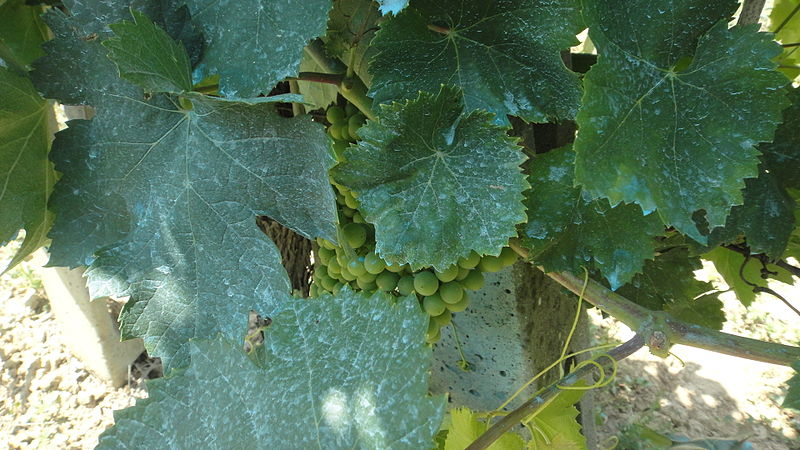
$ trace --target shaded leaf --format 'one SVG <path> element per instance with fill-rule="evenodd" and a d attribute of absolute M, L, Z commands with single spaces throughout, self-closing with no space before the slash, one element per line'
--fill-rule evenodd
<path fill-rule="evenodd" d="M 574 187 L 573 167 L 575 155 L 569 146 L 535 157 L 529 178 L 532 188 L 526 192 L 527 222 L 523 227 L 524 233 L 523 244 L 531 250 L 531 259 L 549 271 L 570 271 L 577 274 L 582 274 L 582 266 L 597 267 L 610 283 L 612 289 L 616 289 L 631 280 L 636 273 L 641 272 L 645 259 L 652 259 L 654 255 L 654 237 L 663 231 L 663 227 L 656 215 L 643 216 L 639 206 L 621 204 L 611 208 L 607 200 L 587 200 L 581 193 L 581 189 Z"/>
<path fill-rule="evenodd" d="M 574 117 L 580 100 L 579 82 L 576 76 L 565 67 L 559 52 L 579 43 L 574 36 L 584 27 L 580 17 L 577 2 L 570 0 L 543 1 L 465 2 L 458 0 L 421 0 L 384 22 L 372 43 L 378 52 L 369 66 L 373 77 L 371 94 L 379 104 L 416 97 L 418 91 L 437 92 L 441 83 L 461 87 L 466 110 L 485 109 L 496 114 L 495 119 L 498 123 L 508 124 L 506 115 L 519 116 L 527 121 L 544 122 L 550 119 L 570 119 Z"/>
<path fill-rule="evenodd" d="M 466 448 L 487 430 L 488 426 L 485 422 L 479 421 L 475 413 L 468 408 L 464 407 L 450 410 L 450 415 L 451 423 L 447 433 L 444 445 L 444 450 L 462 450 Z M 525 448 L 525 443 L 521 436 L 512 432 L 507 432 L 487 448 L 493 450 L 521 450 Z"/>
<path fill-rule="evenodd" d="M 331 7 L 331 0 L 288 0 L 280 3 L 266 0 L 187 0 L 186 3 L 192 13 L 192 19 L 203 32 L 206 46 L 201 60 L 196 69 L 195 79 L 201 79 L 217 73 L 220 77 L 220 93 L 230 98 L 247 98 L 269 93 L 277 83 L 287 77 L 296 75 L 303 55 L 303 49 L 310 40 L 325 33 L 328 13 Z"/>
<path fill-rule="evenodd" d="M 56 176 L 48 157 L 50 133 L 49 120 L 53 113 L 50 104 L 40 97 L 29 80 L 0 67 L 0 187 L 0 244 L 4 244 L 14 237 L 21 227 L 27 231 L 22 246 L 5 269 L 9 270 L 46 242 L 46 235 L 52 222 L 52 215 L 47 209 L 48 201 Z"/>
<path fill-rule="evenodd" d="M 394 302 L 385 294 L 375 294 L 369 299 L 346 288 L 335 298 L 328 295 L 312 300 L 284 298 L 286 311 L 271 317 L 273 322 L 264 332 L 265 342 L 249 357 L 241 351 L 241 342 L 232 342 L 221 337 L 191 342 L 192 365 L 188 369 L 176 371 L 170 377 L 148 382 L 149 399 L 139 400 L 134 407 L 115 413 L 115 425 L 100 437 L 100 448 L 126 448 L 132 441 L 143 447 L 162 448 L 248 448 L 252 447 L 309 448 L 429 448 L 441 421 L 445 405 L 444 398 L 427 396 L 427 381 L 432 349 L 423 342 L 428 320 L 413 297 Z"/>
<path fill-rule="evenodd" d="M 173 40 L 168 34 L 140 12 L 132 10 L 133 22 L 125 21 L 110 25 L 116 36 L 103 42 L 109 50 L 108 57 L 117 65 L 121 77 L 141 87 L 147 92 L 153 93 L 164 92 L 178 93 L 192 90 L 192 84 L 188 54 L 183 46 Z"/>
<path fill-rule="evenodd" d="M 800 42 L 800 15 L 796 10 L 800 5 L 800 0 L 775 0 L 772 8 L 770 12 L 770 31 L 775 32 L 775 39 L 783 44 L 791 44 Z M 780 70 L 784 72 L 788 77 L 794 79 L 800 75 L 800 47 L 795 46 L 784 48 L 782 53 L 775 59 L 783 66 Z"/>
<path fill-rule="evenodd" d="M 653 260 L 646 260 L 643 273 L 635 276 L 631 282 L 618 290 L 619 294 L 651 310 L 667 310 L 677 317 L 688 322 L 719 330 L 725 320 L 721 302 L 717 297 L 718 293 L 710 293 L 715 290 L 711 284 L 695 279 L 693 272 L 702 268 L 701 259 L 689 255 L 689 251 L 684 247 L 674 247 L 664 251 Z"/>
<path fill-rule="evenodd" d="M 787 381 L 788 389 L 783 402 L 781 406 L 785 408 L 791 408 L 800 411 L 800 360 L 791 366 L 795 370 L 795 374 Z"/>
<path fill-rule="evenodd" d="M 613 204 L 623 201 L 639 203 L 645 212 L 657 210 L 663 221 L 701 243 L 707 242 L 692 218 L 696 211 L 703 210 L 710 229 L 723 225 L 733 205 L 741 204 L 744 178 L 756 177 L 758 161 L 755 143 L 771 140 L 786 102 L 782 87 L 787 83 L 770 59 L 781 51 L 767 33 L 757 33 L 757 25 L 728 28 L 726 23 L 738 4 L 733 0 L 676 0 L 656 3 L 640 0 L 627 3 L 625 9 L 605 0 L 584 3 L 584 16 L 601 57 L 584 78 L 585 95 L 577 119 L 580 129 L 576 141 L 576 180 L 594 198 L 606 197 Z"/>
<path fill-rule="evenodd" d="M 370 44 L 378 28 L 378 22 L 382 16 L 377 3 L 371 0 L 335 0 L 328 23 L 328 32 L 325 38 L 325 48 L 331 55 L 347 63 L 367 86 L 371 85 L 372 76 L 368 69 L 368 62 L 373 58 L 377 51 L 375 47 Z"/>
<path fill-rule="evenodd" d="M 344 151 L 346 160 L 332 170 L 335 181 L 359 193 L 360 208 L 366 220 L 375 225 L 377 252 L 390 263 L 410 264 L 414 269 L 430 265 L 443 270 L 474 250 L 480 254 L 498 254 L 510 237 L 516 235 L 515 225 L 524 221 L 523 192 L 528 186 L 519 166 L 525 158 L 513 139 L 507 136 L 504 129 L 492 124 L 492 115 L 482 111 L 465 112 L 460 91 L 443 86 L 437 95 L 421 92 L 416 100 L 381 107 L 379 114 L 380 122 L 370 122 L 359 130 L 360 140 L 357 146 Z"/>
<path fill-rule="evenodd" d="M 31 6 L 26 4 L 25 0 L 9 0 L 0 5 L 0 59 L 11 59 L 18 64 L 27 68 L 34 60 L 44 55 L 41 45 L 48 39 L 48 31 L 40 17 L 42 6 Z"/>

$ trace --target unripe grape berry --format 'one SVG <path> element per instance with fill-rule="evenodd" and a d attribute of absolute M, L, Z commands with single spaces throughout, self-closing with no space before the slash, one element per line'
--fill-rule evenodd
<path fill-rule="evenodd" d="M 499 256 L 500 261 L 504 267 L 512 265 L 517 261 L 518 257 L 517 253 L 509 247 L 504 247 Z"/>
<path fill-rule="evenodd" d="M 378 274 L 382 272 L 387 268 L 384 262 L 379 256 L 374 253 L 369 253 L 365 256 L 364 265 L 365 269 L 370 273 L 374 274 Z"/>
<path fill-rule="evenodd" d="M 366 269 L 364 267 L 363 263 L 357 259 L 349 261 L 347 265 L 347 270 L 352 274 L 357 277 L 358 277 L 366 273 Z"/>
<path fill-rule="evenodd" d="M 459 302 L 452 304 L 446 304 L 447 309 L 452 312 L 459 312 L 463 311 L 468 307 L 469 303 L 469 297 L 467 293 L 463 292 L 461 300 Z"/>
<path fill-rule="evenodd" d="M 448 282 L 454 280 L 457 276 L 459 272 L 459 265 L 453 265 L 442 271 L 436 271 L 436 276 L 440 281 L 444 282 Z"/>
<path fill-rule="evenodd" d="M 397 287 L 397 284 L 400 278 L 398 274 L 387 271 L 383 271 L 377 276 L 376 280 L 376 284 L 381 291 L 390 291 Z"/>
<path fill-rule="evenodd" d="M 351 223 L 346 225 L 342 230 L 343 236 L 347 241 L 348 245 L 352 248 L 358 248 L 362 246 L 366 241 L 367 235 L 367 231 L 365 227 L 361 224 Z"/>
<path fill-rule="evenodd" d="M 463 268 L 469 269 L 473 268 L 478 265 L 481 259 L 480 255 L 473 250 L 468 257 L 458 259 L 458 265 Z"/>
<path fill-rule="evenodd" d="M 437 316 L 443 313 L 446 308 L 445 304 L 442 299 L 438 294 L 435 294 L 430 296 L 426 296 L 423 300 L 423 309 L 431 316 Z"/>
<path fill-rule="evenodd" d="M 452 304 L 458 303 L 461 300 L 464 293 L 463 288 L 461 284 L 457 282 L 450 282 L 442 284 L 439 288 L 439 293 L 442 299 L 445 303 Z"/>
<path fill-rule="evenodd" d="M 499 258 L 494 256 L 487 255 L 482 257 L 478 265 L 479 269 L 485 272 L 496 272 L 502 269 L 503 266 Z"/>
<path fill-rule="evenodd" d="M 439 281 L 433 272 L 425 270 L 414 275 L 414 288 L 417 293 L 424 296 L 429 296 L 434 294 L 438 289 Z"/>
<path fill-rule="evenodd" d="M 467 269 L 459 267 L 459 272 L 455 280 L 460 281 L 466 278 L 471 271 L 471 269 Z"/>
<path fill-rule="evenodd" d="M 441 328 L 450 324 L 452 320 L 452 314 L 449 309 L 445 309 L 442 314 L 435 316 L 431 317 L 438 323 Z"/>
<path fill-rule="evenodd" d="M 462 285 L 468 289 L 475 291 L 480 290 L 484 286 L 485 280 L 483 274 L 480 270 L 474 269 L 469 272 L 466 278 L 461 281 Z"/>
<path fill-rule="evenodd" d="M 397 284 L 397 288 L 400 295 L 405 296 L 409 295 L 414 293 L 414 277 L 409 275 L 404 277 L 400 278 Z"/>
<path fill-rule="evenodd" d="M 337 106 L 333 106 L 328 108 L 326 112 L 326 118 L 331 124 L 335 124 L 344 123 L 346 120 L 346 112 L 344 108 Z"/>

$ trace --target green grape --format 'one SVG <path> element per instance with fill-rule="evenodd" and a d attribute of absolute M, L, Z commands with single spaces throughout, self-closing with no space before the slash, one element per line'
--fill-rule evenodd
<path fill-rule="evenodd" d="M 460 312 L 465 310 L 469 304 L 469 297 L 467 293 L 463 292 L 462 298 L 459 302 L 452 304 L 446 304 L 446 308 L 450 311 L 454 313 L 456 312 Z"/>
<path fill-rule="evenodd" d="M 399 279 L 397 284 L 397 288 L 400 295 L 405 296 L 412 294 L 415 290 L 414 285 L 414 276 L 407 275 Z"/>
<path fill-rule="evenodd" d="M 426 342 L 429 344 L 433 344 L 439 341 L 441 337 L 439 328 L 436 328 L 435 332 L 431 333 L 426 333 Z"/>
<path fill-rule="evenodd" d="M 314 283 L 310 286 L 309 291 L 309 297 L 313 298 L 318 297 L 319 293 L 318 289 L 318 285 L 315 283 Z"/>
<path fill-rule="evenodd" d="M 356 140 L 359 139 L 358 131 L 364 123 L 366 119 L 362 114 L 357 114 L 352 116 L 348 120 L 348 134 Z"/>
<path fill-rule="evenodd" d="M 329 127 L 327 131 L 330 137 L 335 141 L 347 141 L 342 131 L 346 130 L 346 125 L 340 124 L 334 124 Z"/>
<path fill-rule="evenodd" d="M 338 283 L 336 283 L 331 291 L 334 295 L 338 295 L 339 292 L 344 285 L 340 282 Z"/>
<path fill-rule="evenodd" d="M 341 272 L 341 267 L 336 258 L 330 258 L 327 265 L 327 271 L 329 274 L 334 273 L 340 274 Z"/>
<path fill-rule="evenodd" d="M 344 197 L 345 199 L 345 205 L 350 208 L 355 209 L 357 209 L 359 205 L 358 201 L 348 192 Z"/>
<path fill-rule="evenodd" d="M 353 216 L 352 219 L 354 223 L 357 223 L 362 224 L 366 223 L 362 216 L 359 212 L 356 211 Z"/>
<path fill-rule="evenodd" d="M 349 261 L 349 259 L 346 254 L 342 249 L 337 249 L 336 253 L 336 257 L 335 259 L 341 267 L 346 267 Z"/>
<path fill-rule="evenodd" d="M 323 265 L 327 265 L 331 258 L 335 256 L 335 253 L 331 250 L 324 248 L 319 248 L 318 253 L 319 260 Z"/>
<path fill-rule="evenodd" d="M 314 274 L 312 274 L 316 277 L 321 277 L 328 276 L 327 266 L 323 265 L 317 265 L 314 269 Z"/>
<path fill-rule="evenodd" d="M 439 293 L 442 299 L 445 303 L 452 304 L 458 303 L 461 300 L 464 293 L 463 288 L 461 284 L 457 282 L 450 282 L 442 284 L 439 288 Z"/>
<path fill-rule="evenodd" d="M 321 279 L 321 283 L 320 283 L 324 289 L 330 292 L 336 284 L 336 280 L 328 276 L 325 276 L 325 277 Z"/>
<path fill-rule="evenodd" d="M 346 206 L 343 206 L 340 210 L 345 217 L 352 218 L 356 212 L 357 211 L 353 209 Z"/>
<path fill-rule="evenodd" d="M 344 123 L 347 117 L 346 110 L 341 107 L 337 106 L 333 106 L 328 108 L 326 112 L 326 118 L 330 124 L 335 124 Z"/>
<path fill-rule="evenodd" d="M 403 271 L 404 270 L 404 266 L 396 263 L 392 264 L 387 263 L 386 265 L 386 269 L 391 272 L 395 273 L 399 273 Z"/>
<path fill-rule="evenodd" d="M 446 308 L 445 304 L 442 299 L 438 294 L 435 294 L 430 296 L 426 296 L 423 300 L 423 309 L 431 316 L 437 316 L 443 313 Z"/>
<path fill-rule="evenodd" d="M 362 278 L 357 278 L 357 282 L 356 280 L 358 286 L 361 290 L 369 292 L 373 292 L 377 290 L 377 286 L 375 282 L 362 282 Z"/>
<path fill-rule="evenodd" d="M 439 282 L 434 273 L 426 270 L 427 271 L 421 271 L 414 275 L 414 290 L 421 295 L 426 296 L 432 295 L 438 290 Z"/>
<path fill-rule="evenodd" d="M 357 277 L 362 275 L 366 273 L 366 270 L 363 263 L 356 259 L 349 261 L 346 267 L 348 271 L 352 274 Z"/>
<path fill-rule="evenodd" d="M 470 272 L 472 270 L 459 267 L 459 272 L 455 279 L 456 281 L 460 281 L 466 278 Z"/>
<path fill-rule="evenodd" d="M 376 284 L 381 291 L 391 291 L 397 287 L 398 282 L 400 278 L 398 274 L 387 271 L 384 271 L 377 275 Z"/>
<path fill-rule="evenodd" d="M 503 266 L 506 267 L 512 265 L 517 261 L 518 257 L 517 253 L 509 247 L 504 247 L 498 257 Z"/>
<path fill-rule="evenodd" d="M 365 244 L 367 236 L 367 231 L 365 227 L 361 224 L 354 223 L 350 223 L 345 226 L 342 230 L 343 235 L 346 240 L 348 244 L 351 248 L 358 248 Z"/>
<path fill-rule="evenodd" d="M 459 272 L 459 268 L 457 265 L 453 265 L 441 272 L 437 271 L 436 270 L 435 274 L 438 279 L 443 282 L 447 282 L 452 281 L 456 278 Z"/>
<path fill-rule="evenodd" d="M 485 280 L 483 274 L 480 270 L 472 270 L 462 282 L 462 285 L 468 289 L 475 291 L 480 290 L 484 285 Z"/>
<path fill-rule="evenodd" d="M 349 144 L 348 142 L 339 140 L 335 140 L 332 146 L 333 152 L 337 161 L 337 162 L 341 162 L 345 160 L 344 155 L 344 151 L 348 148 Z"/>
<path fill-rule="evenodd" d="M 382 272 L 386 269 L 386 265 L 382 259 L 376 254 L 371 252 L 365 256 L 364 265 L 366 271 L 372 274 L 378 274 Z"/>
<path fill-rule="evenodd" d="M 458 265 L 463 268 L 469 269 L 473 268 L 477 266 L 481 259 L 480 255 L 479 255 L 473 250 L 468 257 L 458 259 Z"/>
<path fill-rule="evenodd" d="M 356 114 L 360 112 L 358 108 L 353 104 L 349 102 L 345 104 L 345 106 L 344 110 L 346 114 L 346 116 L 350 116 Z"/>
<path fill-rule="evenodd" d="M 441 327 L 447 326 L 451 323 L 452 319 L 452 315 L 451 310 L 445 309 L 442 314 L 432 317 L 437 323 Z"/>
<path fill-rule="evenodd" d="M 335 246 L 329 241 L 325 239 L 321 238 L 317 238 L 317 242 L 319 246 L 330 250 L 334 250 Z"/>
<path fill-rule="evenodd" d="M 487 255 L 482 257 L 478 266 L 481 271 L 488 272 L 496 272 L 502 269 L 503 266 L 499 258 L 494 256 Z"/>
<path fill-rule="evenodd" d="M 377 275 L 366 272 L 361 275 L 357 276 L 357 280 L 362 280 L 362 282 L 367 283 L 371 283 L 376 281 L 377 277 Z"/>
<path fill-rule="evenodd" d="M 343 266 L 341 269 L 341 277 L 346 281 L 351 282 L 356 280 L 357 276 L 351 273 L 348 267 L 349 266 Z"/>
<path fill-rule="evenodd" d="M 438 333 L 440 327 L 436 321 L 429 317 L 429 319 L 428 326 L 426 334 L 431 334 Z"/>

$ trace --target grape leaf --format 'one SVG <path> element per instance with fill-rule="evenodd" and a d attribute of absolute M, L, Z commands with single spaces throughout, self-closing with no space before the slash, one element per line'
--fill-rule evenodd
<path fill-rule="evenodd" d="M 696 211 L 704 210 L 710 229 L 723 225 L 732 206 L 742 203 L 743 179 L 757 176 L 758 161 L 755 143 L 771 140 L 782 110 L 786 105 L 784 86 L 786 81 L 770 59 L 781 51 L 767 33 L 757 33 L 757 25 L 728 28 L 727 21 L 738 4 L 733 0 L 673 0 L 666 3 L 641 0 L 626 3 L 625 8 L 607 0 L 584 3 L 584 16 L 590 28 L 590 36 L 601 56 L 585 76 L 583 104 L 576 120 L 580 128 L 575 144 L 576 156 L 575 178 L 593 198 L 606 197 L 614 204 L 622 201 L 639 203 L 645 212 L 657 210 L 663 221 L 701 243 L 708 241 L 691 218 Z"/>
<path fill-rule="evenodd" d="M 410 0 L 376 0 L 380 7 L 381 13 L 386 14 L 392 13 L 393 14 L 397 14 L 407 6 Z"/>
<path fill-rule="evenodd" d="M 51 105 L 40 97 L 29 80 L 0 67 L 0 187 L 0 243 L 7 243 L 23 226 L 26 233 L 22 246 L 14 256 L 4 272 L 13 267 L 38 248 L 46 241 L 46 235 L 52 222 L 52 216 L 47 207 L 48 201 L 56 176 L 48 157 L 50 133 L 48 126 L 52 112 Z"/>
<path fill-rule="evenodd" d="M 106 112 L 90 122 L 75 121 L 57 136 L 52 154 L 58 170 L 64 174 L 53 195 L 58 216 L 52 234 L 51 265 L 89 264 L 97 250 L 105 248 L 87 271 L 92 295 L 133 295 L 126 308 L 124 333 L 144 337 L 147 348 L 171 363 L 190 337 L 214 335 L 220 328 L 232 333 L 237 324 L 229 324 L 230 310 L 241 310 L 255 293 L 288 291 L 288 283 L 276 251 L 255 226 L 255 215 L 267 215 L 307 237 L 319 236 L 335 238 L 334 200 L 326 172 L 333 162 L 322 127 L 313 126 L 308 118 L 288 119 L 280 117 L 269 102 L 251 104 L 214 99 L 190 93 L 193 110 L 175 109 L 171 98 L 156 94 L 150 101 L 122 96 L 113 97 L 117 104 L 106 101 Z"/>
<path fill-rule="evenodd" d="M 108 57 L 117 65 L 121 77 L 151 93 L 168 92 L 178 93 L 192 90 L 189 58 L 185 48 L 180 43 L 176 42 L 162 29 L 140 12 L 132 10 L 133 22 L 124 21 L 110 26 L 116 37 L 104 41 L 103 45 L 109 49 Z"/>
<path fill-rule="evenodd" d="M 502 127 L 492 124 L 492 115 L 481 110 L 465 114 L 461 91 L 443 86 L 437 95 L 421 92 L 416 100 L 382 106 L 379 114 L 380 122 L 370 122 L 358 131 L 361 138 L 357 146 L 345 151 L 345 160 L 332 170 L 333 179 L 359 194 L 360 210 L 367 221 L 375 225 L 376 250 L 387 262 L 411 265 L 415 269 L 430 265 L 442 271 L 473 250 L 481 254 L 498 254 L 510 237 L 516 235 L 515 225 L 524 221 L 523 192 L 528 186 L 519 166 L 526 158 Z"/>
<path fill-rule="evenodd" d="M 441 421 L 445 405 L 444 398 L 427 396 L 428 369 L 432 350 L 423 342 L 428 320 L 415 298 L 406 298 L 394 303 L 387 294 L 376 294 L 368 298 L 344 288 L 336 298 L 326 295 L 316 300 L 286 299 L 286 310 L 272 318 L 273 322 L 264 332 L 265 342 L 249 358 L 241 349 L 241 345 L 219 337 L 213 340 L 191 341 L 192 365 L 165 378 L 148 382 L 149 399 L 139 400 L 134 407 L 115 413 L 115 425 L 101 436 L 99 448 L 124 448 L 132 442 L 143 447 L 165 448 L 270 448 L 429 448 Z M 308 430 L 286 424 L 308 426 Z"/>
<path fill-rule="evenodd" d="M 734 251 L 719 247 L 702 255 L 703 259 L 711 261 L 728 286 L 733 289 L 737 297 L 743 305 L 749 306 L 755 298 L 754 285 L 761 287 L 767 287 L 767 281 L 761 277 L 761 273 L 763 266 L 757 258 L 749 258 L 746 262 L 744 256 Z M 774 274 L 769 277 L 787 284 L 793 284 L 793 277 L 785 270 L 772 264 L 767 264 L 766 269 Z"/>
<path fill-rule="evenodd" d="M 21 66 L 27 67 L 36 59 L 45 54 L 40 46 L 48 39 L 47 29 L 40 17 L 42 10 L 41 6 L 31 6 L 26 4 L 24 0 L 10 0 L 0 5 L 0 59 L 12 59 Z"/>
<path fill-rule="evenodd" d="M 776 32 L 775 39 L 779 41 L 783 44 L 795 44 L 800 42 L 800 15 L 796 9 L 800 6 L 800 0 L 776 0 L 770 13 L 770 31 Z M 790 78 L 795 79 L 800 73 L 800 47 L 796 46 L 785 47 L 782 54 L 777 58 L 777 62 L 783 67 L 779 68 Z"/>
<path fill-rule="evenodd" d="M 800 411 L 800 360 L 791 366 L 795 370 L 795 374 L 787 381 L 788 389 L 783 402 L 781 406 L 785 408 L 791 408 Z"/>
<path fill-rule="evenodd" d="M 298 81 L 299 92 L 303 94 L 303 98 L 314 108 L 326 108 L 337 100 L 338 89 L 335 85 L 324 83 L 304 81 Z M 324 72 L 318 64 L 305 52 L 303 58 L 299 67 L 301 72 Z"/>
<path fill-rule="evenodd" d="M 450 418 L 451 422 L 444 445 L 444 450 L 462 450 L 466 448 L 487 430 L 488 426 L 486 423 L 478 420 L 475 413 L 468 408 L 463 407 L 450 410 Z M 508 432 L 504 434 L 487 448 L 493 450 L 521 450 L 525 448 L 525 443 L 521 436 L 512 432 Z"/>
<path fill-rule="evenodd" d="M 746 237 L 748 246 L 753 253 L 764 253 L 773 259 L 781 257 L 788 244 L 790 236 L 795 228 L 795 202 L 785 189 L 800 188 L 800 175 L 797 169 L 800 165 L 800 89 L 789 89 L 790 106 L 783 111 L 783 122 L 776 130 L 773 142 L 759 145 L 762 163 L 758 178 L 746 180 L 743 205 L 733 207 L 724 227 L 715 228 L 710 234 L 708 244 L 709 249 L 720 244 L 736 242 L 742 234 Z"/>
<path fill-rule="evenodd" d="M 674 316 L 691 323 L 719 330 L 725 320 L 722 303 L 717 297 L 718 293 L 709 293 L 714 290 L 712 284 L 695 279 L 693 271 L 703 268 L 699 258 L 690 256 L 687 247 L 673 247 L 664 251 L 653 260 L 646 260 L 643 273 L 636 275 L 632 281 L 618 290 L 619 294 L 651 310 L 665 310 L 671 312 Z"/>
<path fill-rule="evenodd" d="M 325 48 L 330 55 L 347 62 L 349 66 L 367 86 L 371 85 L 372 76 L 368 70 L 368 63 L 376 53 L 376 48 L 370 44 L 378 27 L 378 22 L 382 16 L 377 4 L 371 0 L 335 0 L 328 23 L 328 32 L 325 38 Z"/>
<path fill-rule="evenodd" d="M 436 92 L 442 83 L 461 87 L 467 111 L 485 109 L 496 114 L 497 123 L 508 124 L 506 115 L 519 116 L 527 121 L 544 122 L 550 119 L 573 119 L 580 100 L 579 80 L 563 63 L 559 52 L 579 43 L 574 36 L 584 28 L 576 0 L 543 1 L 465 2 L 458 0 L 424 0 L 416 2 L 399 14 L 383 22 L 372 43 L 378 52 L 369 66 L 373 76 L 371 94 L 376 102 L 383 103 L 412 98 L 420 91 Z"/>
<path fill-rule="evenodd" d="M 528 220 L 524 226 L 523 244 L 530 249 L 532 260 L 541 265 L 548 271 L 569 271 L 582 274 L 582 266 L 590 267 L 591 260 L 609 282 L 613 290 L 631 280 L 635 273 L 641 272 L 645 259 L 652 259 L 654 255 L 654 237 L 663 231 L 662 222 L 653 214 L 644 217 L 640 208 L 636 205 L 621 204 L 611 208 L 607 200 L 586 200 L 579 189 L 574 186 L 573 167 L 575 155 L 569 146 L 535 157 L 529 179 L 532 188 L 526 192 L 526 201 Z"/>
<path fill-rule="evenodd" d="M 269 93 L 275 84 L 287 77 L 296 75 L 303 53 L 303 49 L 309 40 L 325 33 L 328 14 L 331 7 L 331 0 L 291 0 L 280 2 L 261 0 L 187 0 L 186 3 L 192 13 L 192 19 L 201 29 L 205 38 L 206 47 L 201 60 L 196 69 L 196 80 L 215 74 L 220 75 L 220 93 L 227 97 L 247 98 L 256 96 L 261 93 Z"/>
<path fill-rule="evenodd" d="M 761 170 L 758 178 L 747 179 L 744 194 L 744 204 L 733 207 L 724 227 L 716 228 L 710 234 L 708 240 L 708 247 L 714 247 L 721 244 L 735 242 L 741 234 L 747 237 L 747 244 L 753 253 L 764 253 L 773 258 L 779 258 L 786 248 L 791 234 L 795 227 L 795 220 L 794 216 L 795 202 L 777 182 L 776 176 L 769 172 Z"/>
<path fill-rule="evenodd" d="M 574 405 L 581 400 L 584 390 L 561 390 L 555 398 L 532 419 L 531 425 L 538 430 L 533 436 L 533 448 L 540 449 L 550 449 L 579 450 L 587 448 L 586 440 L 581 433 L 581 424 L 577 421 L 578 411 Z"/>

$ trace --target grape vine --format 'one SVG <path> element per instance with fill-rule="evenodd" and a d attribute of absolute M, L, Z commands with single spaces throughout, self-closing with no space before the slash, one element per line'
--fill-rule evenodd
<path fill-rule="evenodd" d="M 115 415 L 116 425 L 101 436 L 100 447 L 207 447 L 488 448 L 586 447 L 574 406 L 585 390 L 603 386 L 618 361 L 644 346 L 664 358 L 677 343 L 800 369 L 800 348 L 719 332 L 725 319 L 717 287 L 693 278 L 703 260 L 711 262 L 745 306 L 758 295 L 778 295 L 768 282 L 794 283 L 800 257 L 800 104 L 797 0 L 775 0 L 766 34 L 757 28 L 764 2 L 747 0 L 736 23 L 737 0 L 612 1 L 608 0 L 517 0 L 476 2 L 448 0 L 289 0 L 285 2 L 222 0 L 0 0 L 0 242 L 7 243 L 23 228 L 26 238 L 11 267 L 44 245 L 54 266 L 85 266 L 91 297 L 129 297 L 120 317 L 122 338 L 142 338 L 149 353 L 164 360 L 166 377 L 150 384 L 150 397 Z M 447 403 L 446 394 L 428 392 L 433 347 L 447 345 L 450 330 L 467 369 L 453 322 L 474 313 L 494 273 L 519 273 L 530 264 L 579 297 L 637 331 L 634 339 L 617 347 L 564 350 L 540 375 L 564 370 L 532 397 L 483 409 Z M 276 243 L 258 229 L 255 218 L 264 216 L 306 240 L 314 265 L 289 278 Z M 54 105 L 80 105 L 92 119 L 72 120 L 53 138 Z M 800 374 L 790 380 L 784 406 L 800 409 Z M 270 326 L 247 332 L 250 311 L 269 318 Z M 291 283 L 310 274 L 309 299 Z M 581 356 L 587 360 L 563 369 L 566 360 Z M 550 317 L 523 326 L 549 327 Z M 795 312 L 794 300 L 777 296 Z M 509 382 L 502 390 L 524 392 Z M 510 432 L 519 423 L 528 431 Z"/>

